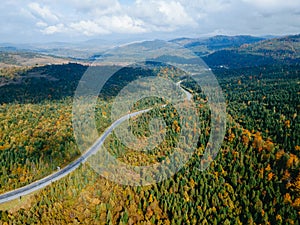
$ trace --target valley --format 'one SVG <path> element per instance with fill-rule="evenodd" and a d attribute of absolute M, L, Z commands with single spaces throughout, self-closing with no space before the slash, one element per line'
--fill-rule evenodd
<path fill-rule="evenodd" d="M 224 139 L 217 155 L 208 155 L 215 158 L 205 171 L 200 170 L 212 130 L 212 109 L 207 95 L 195 80 L 173 65 L 149 62 L 147 67 L 143 65 L 134 66 L 108 65 L 91 61 L 87 58 L 74 61 L 67 59 L 34 54 L 29 56 L 22 53 L 1 53 L 0 98 L 0 196 L 10 191 L 29 185 L 54 173 L 60 174 L 67 170 L 69 174 L 28 195 L 0 205 L 0 221 L 4 224 L 225 224 L 297 224 L 300 213 L 300 121 L 299 117 L 300 95 L 299 35 L 268 39 L 242 36 L 233 37 L 219 36 L 205 40 L 184 38 L 171 40 L 200 56 L 207 65 L 206 69 L 214 74 L 223 92 L 226 103 L 226 130 Z M 89 136 L 76 137 L 74 130 L 74 96 L 84 74 L 91 68 L 105 74 L 108 70 L 117 71 L 107 81 L 98 95 L 93 115 L 88 115 L 95 119 L 95 126 L 99 136 L 106 135 L 102 146 L 118 161 L 131 166 L 148 166 L 160 162 L 168 168 L 157 174 L 165 178 L 144 176 L 145 170 L 138 171 L 148 185 L 125 185 L 108 179 L 105 173 L 99 174 L 90 163 L 77 163 L 73 170 L 67 169 L 86 155 L 79 148 L 79 140 L 87 140 Z M 111 127 L 115 122 L 111 117 L 116 99 L 123 88 L 136 79 L 155 77 L 167 79 L 189 91 L 189 95 L 183 91 L 182 103 L 186 110 L 181 115 L 169 99 L 156 97 L 142 98 L 131 108 L 132 112 L 143 112 L 128 119 L 129 129 L 140 142 L 135 143 L 140 146 L 156 131 L 163 140 L 149 151 L 137 151 L 123 143 Z M 192 60 L 164 54 L 159 40 L 131 45 L 118 56 L 108 55 L 103 52 L 94 52 L 90 54 L 120 58 L 130 52 L 136 57 L 142 54 L 141 49 L 152 50 L 151 43 L 158 48 L 161 58 L 155 58 L 158 62 L 170 60 L 188 65 Z M 193 135 L 183 135 L 188 141 L 197 138 L 196 147 L 192 152 L 191 157 L 176 173 L 172 174 L 172 165 L 179 166 L 182 152 L 178 146 L 182 141 L 180 136 L 189 127 Z M 183 119 L 191 109 L 186 97 L 193 102 L 197 113 L 197 120 Z M 165 126 L 152 124 L 152 118 L 161 118 Z M 139 88 L 147 90 L 147 83 L 141 82 Z M 88 118 L 82 117 L 82 125 L 88 124 Z M 23 61 L 17 55 L 30 58 Z M 116 172 L 114 180 L 121 179 Z M 150 182 L 158 178 L 159 182 Z M 97 158 L 95 153 L 91 158 Z"/>

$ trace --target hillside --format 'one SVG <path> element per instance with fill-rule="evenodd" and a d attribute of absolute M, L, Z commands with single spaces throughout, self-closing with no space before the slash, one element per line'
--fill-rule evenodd
<path fill-rule="evenodd" d="M 161 40 L 136 43 L 118 48 L 105 55 L 99 55 L 101 62 L 113 62 L 109 65 L 88 66 L 75 63 L 41 66 L 0 68 L 0 202 L 6 192 L 32 183 L 54 172 L 62 172 L 68 164 L 75 161 L 89 146 L 91 133 L 81 132 L 89 122 L 91 116 L 95 123 L 96 132 L 100 135 L 114 122 L 116 98 L 122 91 L 126 96 L 122 103 L 130 106 L 131 98 L 135 101 L 129 111 L 151 108 L 151 110 L 128 120 L 127 130 L 136 137 L 136 141 L 126 143 L 118 134 L 116 129 L 104 141 L 102 146 L 108 154 L 102 155 L 100 151 L 67 176 L 32 194 L 19 197 L 13 201 L 0 204 L 0 224 L 173 224 L 288 224 L 293 225 L 298 224 L 300 212 L 300 77 L 300 64 L 292 64 L 297 58 L 286 61 L 274 56 L 265 56 L 257 51 L 244 50 L 252 45 L 219 50 L 205 58 L 208 63 L 219 67 L 212 69 L 226 100 L 225 134 L 217 154 L 210 149 L 215 144 L 214 133 L 223 129 L 220 123 L 214 124 L 211 100 L 204 88 L 195 81 L 196 75 L 189 77 L 177 68 L 156 61 L 180 63 L 192 68 L 194 58 L 184 58 L 176 48 L 173 55 Z M 181 85 L 192 94 L 194 104 L 190 105 L 186 99 L 179 104 L 155 92 L 153 96 L 136 93 L 134 88 L 128 88 L 130 83 L 148 77 L 155 77 L 169 80 Z M 97 97 L 93 113 L 79 116 L 82 126 L 74 127 L 74 100 L 81 99 L 85 101 L 88 93 L 84 91 L 82 96 L 74 95 L 79 83 L 85 88 L 94 88 L 97 80 L 93 75 L 106 75 L 117 71 L 106 81 Z M 125 177 L 122 168 L 110 175 L 112 166 L 105 159 L 105 165 L 99 160 L 109 155 L 124 164 L 134 167 L 125 178 L 146 177 L 139 182 L 140 186 L 131 186 L 113 182 Z M 19 65 L 18 56 L 30 60 L 43 56 L 33 53 L 10 53 L 3 56 L 2 61 L 9 65 Z M 147 53 L 151 58 L 144 64 L 123 67 L 113 63 L 129 59 L 143 59 Z M 156 90 L 150 83 L 143 80 L 136 85 L 143 90 Z M 194 141 L 191 158 L 185 162 L 181 156 Z M 82 79 L 88 68 L 93 86 L 86 86 L 88 79 Z M 163 177 L 167 179 L 149 185 L 145 182 L 157 181 Z M 182 167 L 175 174 L 172 170 L 182 163 Z M 196 111 L 196 118 L 189 115 L 191 110 Z M 154 164 L 168 165 L 151 169 Z M 159 141 L 157 145 L 152 145 L 152 138 Z M 202 172 L 203 164 L 209 164 L 208 168 Z M 143 148 L 148 142 L 153 149 Z M 85 112 L 84 104 L 77 110 Z M 103 172 L 96 167 L 104 167 Z M 78 129 L 82 135 L 77 136 Z M 139 152 L 136 147 L 142 147 Z"/>
<path fill-rule="evenodd" d="M 243 53 L 259 55 L 266 57 L 272 57 L 272 58 L 281 60 L 288 59 L 299 59 L 300 57 L 300 34 L 296 35 L 277 38 L 263 41 L 249 45 L 246 44 L 241 46 L 238 50 L 239 52 Z"/>
<path fill-rule="evenodd" d="M 10 51 L 13 49 L 3 49 L 3 47 L 1 51 L 0 49 L 0 67 L 24 66 L 34 66 L 38 65 L 55 64 L 59 64 L 66 63 L 70 62 L 70 59 L 63 58 L 46 55 L 30 52 L 14 51 Z"/>
<path fill-rule="evenodd" d="M 299 63 L 300 57 L 300 35 L 293 35 L 280 38 L 276 38 L 262 41 L 251 44 L 244 44 L 237 48 L 230 49 L 226 49 L 214 52 L 208 56 L 204 56 L 203 59 L 210 67 L 218 67 L 222 66 L 235 68 L 257 66 L 263 65 L 278 64 L 292 64 Z"/>
<path fill-rule="evenodd" d="M 145 165 L 158 162 L 174 165 L 172 157 L 174 148 L 180 143 L 178 133 L 186 127 L 199 126 L 193 131 L 199 133 L 198 145 L 190 161 L 177 173 L 164 181 L 148 186 L 134 187 L 116 184 L 97 174 L 88 164 L 84 164 L 65 178 L 30 196 L 0 205 L 0 221 L 6 224 L 238 224 L 297 224 L 300 207 L 300 188 L 299 159 L 300 155 L 299 124 L 300 94 L 299 85 L 299 66 L 272 66 L 246 69 L 219 69 L 215 74 L 224 92 L 228 106 L 227 128 L 222 146 L 213 163 L 203 172 L 199 171 L 211 129 L 209 106 L 204 99 L 199 87 L 187 79 L 182 84 L 193 91 L 195 104 L 199 113 L 199 125 L 189 119 L 189 123 L 182 120 L 186 114 L 179 114 L 171 104 L 157 109 L 131 120 L 133 132 L 142 139 L 148 137 L 150 120 L 161 117 L 166 124 L 166 136 L 162 143 L 149 152 L 139 152 L 123 144 L 114 133 L 104 143 L 105 147 L 115 158 L 129 165 Z M 81 76 L 87 68 L 77 64 L 66 64 L 33 68 L 23 74 L 23 82 L 2 86 L 0 90 L 0 162 L 2 170 L 0 172 L 0 193 L 25 185 L 43 177 L 56 170 L 57 166 L 61 168 L 80 155 L 72 129 L 72 97 Z M 107 92 L 102 93 L 95 109 L 96 124 L 100 134 L 111 123 L 110 118 L 114 95 L 129 82 L 141 76 L 153 76 L 155 71 L 161 76 L 167 77 L 176 74 L 172 68 L 158 68 L 153 71 L 140 68 L 124 68 L 108 82 Z M 139 108 L 148 102 L 139 101 Z M 166 175 L 171 171 L 165 170 Z"/>
<path fill-rule="evenodd" d="M 216 51 L 229 48 L 234 48 L 239 47 L 245 44 L 249 44 L 258 42 L 264 40 L 264 38 L 256 37 L 246 35 L 232 36 L 218 35 L 213 37 L 207 38 L 180 38 L 172 40 L 171 41 L 171 42 L 176 43 L 185 47 L 191 50 L 200 56 L 206 56 L 204 55 L 210 54 Z"/>

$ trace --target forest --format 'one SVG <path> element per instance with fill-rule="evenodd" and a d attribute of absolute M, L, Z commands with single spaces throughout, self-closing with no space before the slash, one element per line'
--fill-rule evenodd
<path fill-rule="evenodd" d="M 273 224 L 299 224 L 300 210 L 300 120 L 299 116 L 300 104 L 300 65 L 271 64 L 263 65 L 259 63 L 255 66 L 236 68 L 226 68 L 214 67 L 213 71 L 224 93 L 227 107 L 226 133 L 224 141 L 218 154 L 207 170 L 199 171 L 200 162 L 207 144 L 211 128 L 210 123 L 211 112 L 205 96 L 198 85 L 179 70 L 171 66 L 159 65 L 152 69 L 123 67 L 107 82 L 99 95 L 95 112 L 97 129 L 100 135 L 112 122 L 110 116 L 115 97 L 124 86 L 137 78 L 153 76 L 165 77 L 175 81 L 185 78 L 181 84 L 193 94 L 193 100 L 197 107 L 200 124 L 180 123 L 180 116 L 169 103 L 160 99 L 146 99 L 135 106 L 136 110 L 154 106 L 152 110 L 129 120 L 135 137 L 144 138 L 150 136 L 149 125 L 150 118 L 162 117 L 167 126 L 165 140 L 150 152 L 137 154 L 119 141 L 116 135 L 112 134 L 105 141 L 104 146 L 118 160 L 133 165 L 146 165 L 157 162 L 172 163 L 170 156 L 176 146 L 178 134 L 186 126 L 192 127 L 199 136 L 196 148 L 190 160 L 176 174 L 161 182 L 145 186 L 128 186 L 115 183 L 98 174 L 86 163 L 68 176 L 33 194 L 0 205 L 0 224 Z M 87 66 L 71 63 L 67 64 L 17 69 L 13 68 L 1 71 L 0 96 L 0 194 L 23 186 L 48 175 L 78 158 L 81 153 L 77 146 L 72 127 L 72 112 L 73 96 L 80 79 L 87 69 Z M 109 69 L 100 65 L 99 70 Z"/>

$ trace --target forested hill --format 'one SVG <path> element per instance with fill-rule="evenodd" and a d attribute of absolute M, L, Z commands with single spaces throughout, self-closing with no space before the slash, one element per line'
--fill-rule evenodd
<path fill-rule="evenodd" d="M 255 54 L 257 54 L 263 56 L 271 57 L 275 59 L 283 60 L 288 59 L 299 59 L 300 57 L 300 34 L 297 35 L 289 36 L 267 40 L 265 40 L 260 42 L 249 45 L 244 45 L 239 48 L 238 51 L 242 53 Z"/>
<path fill-rule="evenodd" d="M 238 48 L 230 49 L 224 49 L 203 57 L 204 61 L 211 67 L 222 67 L 239 68 L 246 67 L 267 65 L 274 64 L 296 64 L 300 63 L 300 35 L 293 35 L 280 38 L 276 38 L 262 41 L 251 44 L 244 44 Z"/>
<path fill-rule="evenodd" d="M 7 67 L 33 66 L 51 64 L 59 64 L 66 63 L 70 62 L 70 59 L 69 59 L 47 55 L 31 52 L 19 51 L 15 49 L 11 48 L 0 48 L 0 68 Z"/>
<path fill-rule="evenodd" d="M 230 48 L 236 48 L 241 46 L 245 44 L 249 44 L 258 42 L 264 40 L 264 38 L 245 35 L 233 36 L 217 35 L 217 36 L 206 38 L 180 38 L 169 41 L 180 45 L 181 45 L 191 50 L 200 56 L 205 56 L 214 52 L 217 51 Z"/>

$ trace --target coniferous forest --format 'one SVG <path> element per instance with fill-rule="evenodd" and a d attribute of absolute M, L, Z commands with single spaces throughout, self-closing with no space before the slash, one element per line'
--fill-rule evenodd
<path fill-rule="evenodd" d="M 171 66 L 159 65 L 153 69 L 125 67 L 119 70 L 106 84 L 99 95 L 95 112 L 96 124 L 99 135 L 113 122 L 110 118 L 111 109 L 115 97 L 124 86 L 137 78 L 152 76 L 165 77 L 175 81 L 183 80 L 181 85 L 193 94 L 193 100 L 197 108 L 200 123 L 196 125 L 192 123 L 179 124 L 180 116 L 170 104 L 162 99 L 147 99 L 137 103 L 134 110 L 138 110 L 153 107 L 150 111 L 130 119 L 131 128 L 135 136 L 141 138 L 150 136 L 149 124 L 150 118 L 159 116 L 164 119 L 167 127 L 165 140 L 150 152 L 136 155 L 133 149 L 126 148 L 113 133 L 105 140 L 104 145 L 113 156 L 125 163 L 135 165 L 145 165 L 162 161 L 169 163 L 168 159 L 178 141 L 178 133 L 186 126 L 194 127 L 199 136 L 196 150 L 187 164 L 177 173 L 167 179 L 155 184 L 144 186 L 129 186 L 117 184 L 102 177 L 87 164 L 83 164 L 69 175 L 43 189 L 21 198 L 0 205 L 0 224 L 258 224 L 299 224 L 300 212 L 300 116 L 300 66 L 296 63 L 291 65 L 279 64 L 258 65 L 252 67 L 226 68 L 216 67 L 212 69 L 225 95 L 227 109 L 226 132 L 220 151 L 207 170 L 201 172 L 198 168 L 209 138 L 211 112 L 205 96 L 198 85 L 179 70 Z M 36 67 L 10 68 L 0 71 L 0 193 L 4 193 L 40 179 L 64 167 L 79 157 L 81 153 L 77 146 L 72 127 L 72 113 L 73 97 L 78 83 L 88 66 L 70 63 L 61 65 L 49 65 Z"/>

